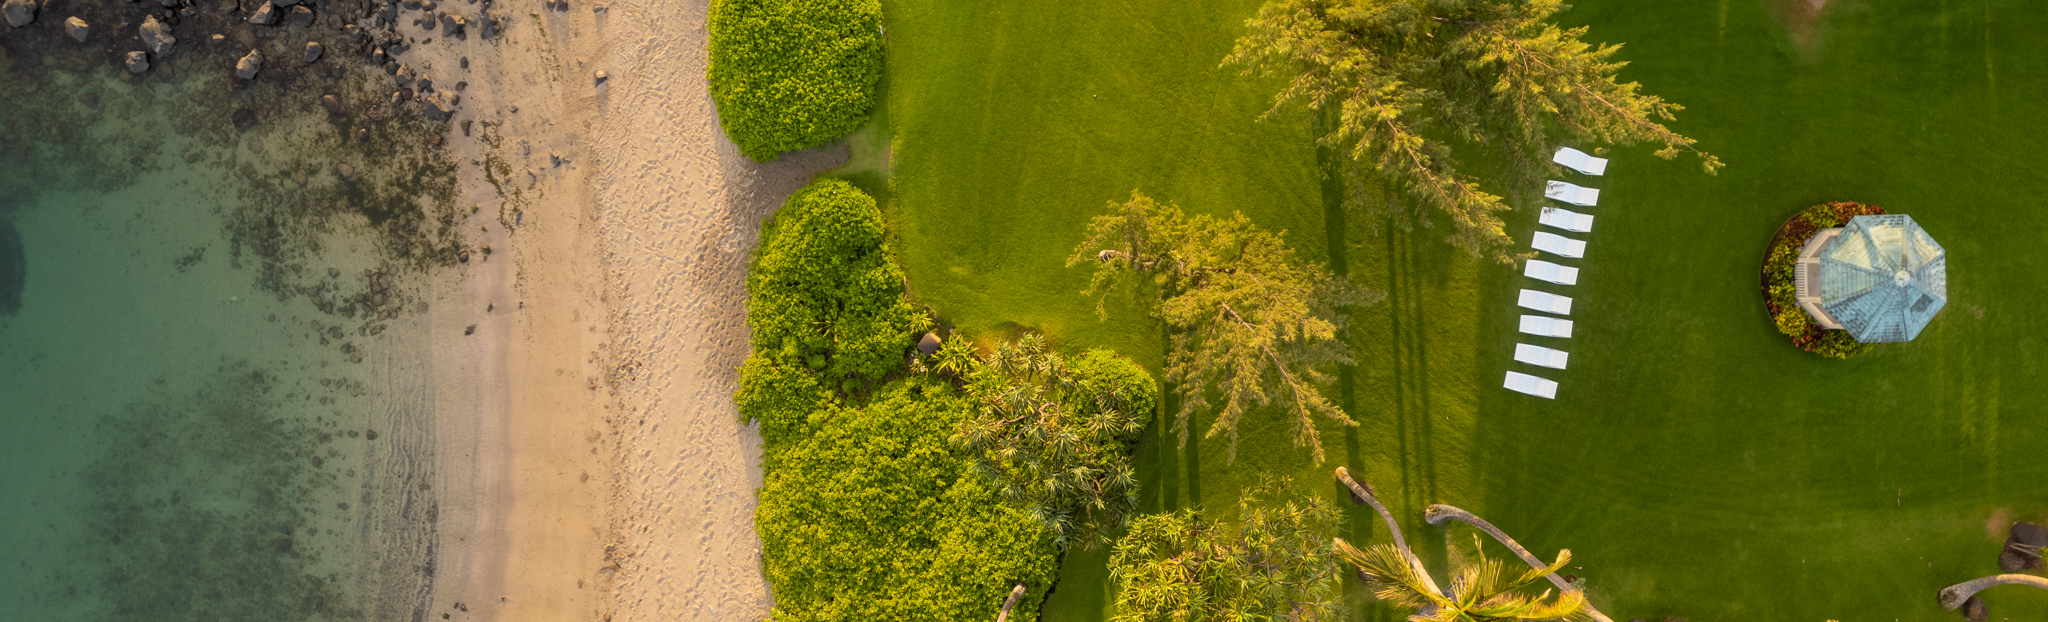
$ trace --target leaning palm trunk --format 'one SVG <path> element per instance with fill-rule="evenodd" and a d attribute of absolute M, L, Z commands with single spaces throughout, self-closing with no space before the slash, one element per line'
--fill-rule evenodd
<path fill-rule="evenodd" d="M 2048 578 L 2021 574 L 2001 574 L 1981 578 L 1943 588 L 1939 593 L 1939 602 L 1945 608 L 1952 611 L 1959 608 L 1976 593 L 1986 588 L 1998 585 L 2029 585 L 2048 590 Z"/>
<path fill-rule="evenodd" d="M 1354 496 L 1373 507 L 1386 523 L 1399 551 L 1413 567 L 1416 575 L 1431 591 L 1441 596 L 1443 592 L 1436 584 L 1418 557 L 1411 552 L 1400 528 L 1388 509 L 1378 500 L 1369 486 L 1363 486 L 1352 478 L 1345 467 L 1340 466 L 1335 469 L 1336 477 L 1351 490 Z M 1612 622 L 1607 619 L 1600 622 Z"/>
<path fill-rule="evenodd" d="M 1425 521 L 1430 524 L 1440 526 L 1451 520 L 1463 522 L 1488 534 L 1514 553 L 1533 568 L 1543 568 L 1548 566 L 1512 538 L 1490 523 L 1462 509 L 1452 506 L 1440 504 L 1432 504 L 1425 509 Z M 1561 591 L 1579 591 L 1579 589 L 1556 574 L 1550 574 L 1545 577 Z M 1587 615 L 1597 622 L 1614 622 L 1610 618 L 1599 611 L 1588 602 L 1584 610 Z"/>
<path fill-rule="evenodd" d="M 1026 593 L 1026 587 L 1022 584 L 1017 584 L 1009 594 L 1004 603 L 997 618 L 997 622 L 1006 622 L 1012 610 Z"/>

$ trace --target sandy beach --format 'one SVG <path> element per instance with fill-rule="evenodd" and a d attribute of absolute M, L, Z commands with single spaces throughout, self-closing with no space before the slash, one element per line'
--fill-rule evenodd
<path fill-rule="evenodd" d="M 509 7 L 510 24 L 496 43 L 472 39 L 417 46 L 404 59 L 440 84 L 468 81 L 455 122 L 474 121 L 469 137 L 453 131 L 449 147 L 461 169 L 462 201 L 479 206 L 471 222 L 490 252 L 444 282 L 435 320 L 440 373 L 477 389 L 442 396 L 442 455 L 445 485 L 433 613 L 450 612 L 452 619 L 563 620 L 763 620 L 772 606 L 753 526 L 754 495 L 761 482 L 759 438 L 738 420 L 732 400 L 737 368 L 749 349 L 744 314 L 746 260 L 758 242 L 759 223 L 815 174 L 846 162 L 844 147 L 792 154 L 763 166 L 746 159 L 723 135 L 704 81 L 706 0 L 642 0 L 571 5 L 562 11 L 526 2 Z M 415 37 L 419 26 L 401 23 L 400 32 Z"/>

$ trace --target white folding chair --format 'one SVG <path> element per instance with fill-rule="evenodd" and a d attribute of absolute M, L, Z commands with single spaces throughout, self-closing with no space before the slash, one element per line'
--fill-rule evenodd
<path fill-rule="evenodd" d="M 1558 384 L 1552 380 L 1508 370 L 1503 387 L 1517 392 L 1548 399 L 1555 399 L 1555 395 Z"/>
<path fill-rule="evenodd" d="M 1546 207 L 1540 212 L 1539 223 L 1548 226 L 1567 231 L 1579 233 L 1589 233 L 1593 224 L 1593 215 L 1578 213 L 1563 209 Z"/>
<path fill-rule="evenodd" d="M 1573 321 L 1537 315 L 1520 315 L 1520 332 L 1538 336 L 1562 338 L 1571 338 L 1573 330 Z"/>
<path fill-rule="evenodd" d="M 1582 151 L 1568 147 L 1560 147 L 1553 156 L 1553 162 L 1591 176 L 1602 176 L 1608 163 L 1607 159 L 1595 157 Z"/>
<path fill-rule="evenodd" d="M 1560 285 L 1575 285 L 1578 274 L 1578 269 L 1544 261 L 1531 259 L 1527 263 L 1525 269 L 1525 276 Z"/>
<path fill-rule="evenodd" d="M 1583 187 L 1568 183 L 1554 180 L 1547 182 L 1545 196 L 1550 199 L 1581 206 L 1597 206 L 1600 191 L 1596 189 Z"/>
<path fill-rule="evenodd" d="M 1519 291 L 1518 302 L 1519 306 L 1533 310 L 1560 315 L 1569 315 L 1572 305 L 1572 298 L 1535 290 L 1523 289 Z"/>
<path fill-rule="evenodd" d="M 1562 257 L 1578 259 L 1584 257 L 1586 242 L 1546 232 L 1539 231 L 1534 234 L 1532 245 L 1534 249 Z"/>
<path fill-rule="evenodd" d="M 1566 368 L 1568 353 L 1563 351 L 1540 346 L 1518 343 L 1513 358 L 1517 361 L 1533 365 L 1561 370 Z"/>

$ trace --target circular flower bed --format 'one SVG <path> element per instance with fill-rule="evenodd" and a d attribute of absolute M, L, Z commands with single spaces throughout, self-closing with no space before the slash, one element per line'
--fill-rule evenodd
<path fill-rule="evenodd" d="M 1772 241 L 1763 261 L 1761 280 L 1766 309 L 1780 332 L 1788 336 L 1794 345 L 1804 350 L 1832 358 L 1845 359 L 1867 351 L 1870 347 L 1853 339 L 1846 331 L 1822 329 L 1796 303 L 1795 273 L 1798 256 L 1805 243 L 1819 231 L 1844 225 L 1854 216 L 1886 214 L 1882 207 L 1839 201 L 1814 206 L 1804 210 L 1784 223 Z"/>

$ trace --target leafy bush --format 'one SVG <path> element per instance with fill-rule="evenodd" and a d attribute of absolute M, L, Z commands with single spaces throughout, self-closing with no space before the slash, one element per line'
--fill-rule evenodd
<path fill-rule="evenodd" d="M 947 366 L 969 370 L 964 375 L 969 394 L 975 398 L 975 414 L 960 423 L 952 441 L 975 459 L 976 467 L 1050 534 L 1061 549 L 1077 541 L 1092 547 L 1107 532 L 1121 529 L 1137 505 L 1137 483 L 1129 454 L 1158 400 L 1158 389 L 1151 375 L 1135 364 L 1107 350 L 1093 350 L 1071 361 L 1050 348 L 1040 335 L 1031 334 L 1015 343 L 1001 343 L 991 355 L 977 358 L 955 338 L 943 354 Z"/>
<path fill-rule="evenodd" d="M 880 0 L 713 0 L 709 8 L 710 56 L 707 78 L 726 133 L 746 155 L 757 161 L 773 160 L 782 152 L 815 146 L 861 127 L 875 105 L 883 66 Z"/>
<path fill-rule="evenodd" d="M 993 617 L 1013 585 L 1025 584 L 1029 598 L 1011 614 L 1016 620 L 1032 620 L 1057 571 L 1057 548 L 1039 522 L 1005 499 L 988 479 L 976 473 L 971 459 L 948 446 L 949 434 L 974 411 L 973 404 L 953 386 L 931 376 L 894 374 L 904 365 L 911 334 L 931 323 L 904 299 L 901 273 L 885 249 L 881 214 L 870 197 L 842 181 L 827 180 L 798 192 L 763 233 L 763 248 L 749 276 L 749 320 L 755 348 L 742 367 L 735 401 L 743 417 L 760 423 L 765 449 L 765 479 L 756 512 L 766 575 L 776 596 L 775 619 L 794 621 L 938 620 L 981 621 Z M 1102 378 L 1125 379 L 1128 374 L 1104 362 Z"/>
<path fill-rule="evenodd" d="M 813 434 L 790 445 L 772 449 L 757 516 L 767 575 L 774 587 L 776 620 L 990 620 L 1013 585 L 1026 584 L 1028 598 L 1011 619 L 1031 621 L 1057 570 L 1057 551 L 1036 522 L 1009 504 L 945 441 L 952 428 L 972 413 L 972 405 L 948 384 L 927 378 L 910 378 L 891 383 L 863 409 L 833 404 Z"/>
<path fill-rule="evenodd" d="M 1768 252 L 1763 267 L 1763 285 L 1766 307 L 1779 331 L 1791 338 L 1793 344 L 1799 348 L 1831 358 L 1844 359 L 1867 351 L 1869 347 L 1854 340 L 1846 331 L 1824 329 L 1814 323 L 1797 304 L 1796 273 L 1798 255 L 1807 241 L 1821 230 L 1841 226 L 1855 216 L 1886 213 L 1882 208 L 1851 202 L 1832 202 L 1809 207 L 1783 225 Z"/>
<path fill-rule="evenodd" d="M 740 371 L 739 388 L 735 395 L 736 405 L 744 420 L 758 421 L 764 444 L 771 447 L 783 446 L 805 438 L 814 427 L 810 420 L 815 415 L 826 414 L 830 398 L 829 393 L 808 370 L 774 362 L 773 358 L 756 354 L 747 358 Z"/>
<path fill-rule="evenodd" d="M 1208 521 L 1196 510 L 1144 516 L 1133 521 L 1130 532 L 1118 541 L 1110 561 L 1110 574 L 1119 584 L 1115 622 L 1142 622 L 1156 620 L 1346 620 L 1340 605 L 1341 574 L 1333 544 L 1337 512 L 1318 498 L 1284 493 L 1288 484 L 1282 479 L 1245 489 L 1239 503 L 1239 521 L 1233 524 Z"/>
<path fill-rule="evenodd" d="M 929 327 L 929 320 L 903 298 L 903 274 L 887 254 L 881 213 L 873 198 L 843 180 L 820 180 L 793 195 L 763 232 L 762 251 L 749 277 L 748 319 L 756 346 L 754 356 L 768 356 L 772 364 L 791 368 L 802 366 L 815 370 L 820 386 L 839 390 L 878 379 L 903 365 L 913 332 Z"/>

